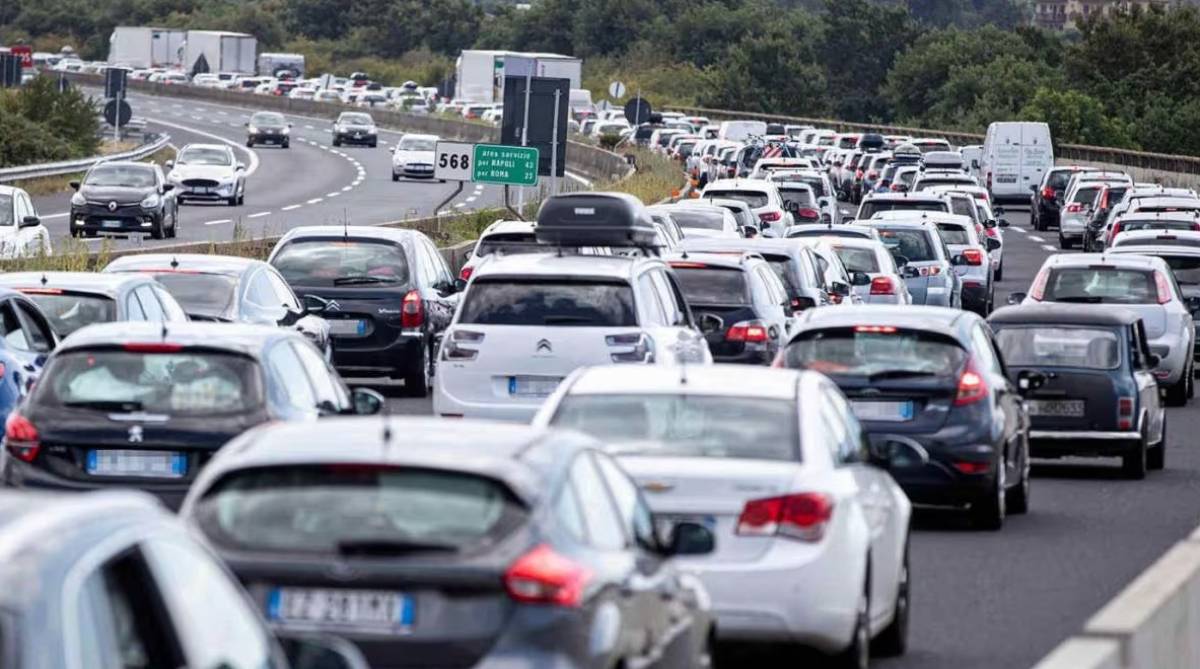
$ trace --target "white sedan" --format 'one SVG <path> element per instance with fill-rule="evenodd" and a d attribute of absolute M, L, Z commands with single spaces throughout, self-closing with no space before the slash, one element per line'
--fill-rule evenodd
<path fill-rule="evenodd" d="M 435 135 L 417 134 L 404 134 L 396 145 L 392 157 L 392 181 L 399 181 L 401 177 L 417 179 L 432 179 L 434 175 L 434 158 L 436 147 L 439 137 Z"/>
<path fill-rule="evenodd" d="M 176 187 L 176 202 L 195 201 L 224 202 L 231 206 L 243 205 L 245 194 L 245 167 L 237 159 L 231 147 L 223 144 L 187 144 L 180 150 L 175 160 L 165 163 L 169 171 L 167 180 Z"/>
<path fill-rule="evenodd" d="M 897 655 L 906 650 L 910 593 L 908 549 L 911 503 L 884 467 L 920 461 L 927 455 L 907 442 L 888 442 L 889 451 L 871 451 L 852 409 L 836 385 L 819 373 L 729 365 L 674 367 L 616 365 L 581 369 L 562 382 L 534 419 L 534 425 L 576 428 L 603 440 L 644 491 L 660 524 L 685 519 L 709 525 L 717 538 L 716 553 L 686 561 L 711 593 L 720 640 L 801 643 L 840 657 L 839 665 L 866 668 L 872 647 L 880 654 Z"/>
<path fill-rule="evenodd" d="M 49 234 L 37 213 L 27 192 L 22 189 L 10 186 L 0 185 L 0 258 L 9 259 L 41 255 L 50 255 L 52 251 Z"/>

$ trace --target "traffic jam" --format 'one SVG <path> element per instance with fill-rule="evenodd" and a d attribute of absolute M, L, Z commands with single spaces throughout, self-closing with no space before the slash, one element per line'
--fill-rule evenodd
<path fill-rule="evenodd" d="M 1095 458 L 1138 480 L 1166 467 L 1167 407 L 1186 405 L 1194 395 L 1195 315 L 1200 309 L 1200 197 L 1192 190 L 1138 182 L 1125 172 L 1056 163 L 1045 123 L 993 123 L 983 146 L 955 147 L 944 140 L 747 121 L 717 121 L 671 113 L 626 131 L 628 140 L 678 160 L 688 194 L 651 205 L 624 193 L 584 191 L 545 198 L 534 221 L 497 220 L 483 231 L 462 267 L 452 266 L 429 237 L 414 229 L 345 225 L 297 227 L 279 239 L 266 260 L 196 253 L 139 253 L 116 258 L 100 271 L 0 273 L 0 408 L 7 416 L 0 458 L 4 495 L 0 655 L 25 658 L 20 666 L 604 668 L 745 666 L 725 656 L 728 647 L 800 646 L 826 666 L 860 669 L 908 650 L 913 584 L 909 559 L 914 518 L 930 509 L 953 514 L 978 533 L 1002 531 L 1010 515 L 1034 513 L 1032 459 Z M 1020 292 L 998 291 L 1014 231 L 1004 207 L 1030 209 L 1032 233 L 1057 232 L 1059 244 Z M 196 146 L 182 152 L 177 167 L 235 163 L 226 147 Z M 433 416 L 397 416 L 398 395 L 427 403 Z M 237 201 L 243 188 L 234 169 L 222 199 Z M 414 151 L 437 139 L 414 134 Z"/>

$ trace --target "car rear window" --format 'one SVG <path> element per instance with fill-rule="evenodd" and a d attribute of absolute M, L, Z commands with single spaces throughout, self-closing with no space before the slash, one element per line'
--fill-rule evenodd
<path fill-rule="evenodd" d="M 787 367 L 813 370 L 834 376 L 867 377 L 872 380 L 890 378 L 949 377 L 957 374 L 967 357 L 966 351 L 954 340 L 941 334 L 877 325 L 864 325 L 852 327 L 824 329 L 805 333 L 791 342 L 784 353 Z"/>
<path fill-rule="evenodd" d="M 679 281 L 681 288 L 689 304 L 718 305 L 745 305 L 751 302 L 745 273 L 738 269 L 699 267 L 685 267 L 673 262 L 674 271 Z"/>
<path fill-rule="evenodd" d="M 848 271 L 859 271 L 869 273 L 876 273 L 880 271 L 878 261 L 874 250 L 866 248 L 835 246 L 836 253 Z"/>
<path fill-rule="evenodd" d="M 1178 284 L 1195 285 L 1200 285 L 1200 257 L 1188 255 L 1176 255 L 1158 254 L 1170 267 Z"/>
<path fill-rule="evenodd" d="M 546 251 L 545 247 L 536 246 L 536 235 L 532 232 L 522 233 L 496 233 L 485 236 L 479 242 L 474 252 L 474 257 L 482 257 L 490 255 L 501 249 L 507 254 L 537 253 Z"/>
<path fill-rule="evenodd" d="M 271 261 L 290 285 L 326 286 L 384 284 L 406 284 L 409 276 L 408 260 L 403 248 L 393 243 L 350 239 L 309 239 L 287 243 Z"/>
<path fill-rule="evenodd" d="M 965 216 L 976 219 L 976 212 L 972 202 L 969 198 L 952 197 L 951 200 L 951 210 L 953 214 Z"/>
<path fill-rule="evenodd" d="M 637 325 L 632 288 L 623 282 L 498 279 L 483 279 L 475 282 L 466 294 L 458 322 L 465 324 L 528 326 L 582 326 L 628 327 Z"/>
<path fill-rule="evenodd" d="M 1130 238 L 1121 233 L 1114 239 L 1113 247 L 1145 246 L 1170 246 L 1193 247 L 1200 247 L 1200 239 L 1192 238 L 1182 238 L 1169 234 L 1169 231 L 1164 230 L 1162 234 L 1156 235 L 1152 237 L 1146 237 Z"/>
<path fill-rule="evenodd" d="M 926 231 L 922 230 L 878 228 L 880 238 L 885 247 L 894 255 L 902 256 L 910 262 L 935 261 L 939 259 Z"/>
<path fill-rule="evenodd" d="M 524 522 L 528 512 L 502 483 L 492 479 L 456 471 L 353 464 L 332 464 L 256 468 L 231 473 L 219 481 L 195 506 L 195 518 L 205 534 L 217 544 L 241 549 L 349 555 L 394 555 L 425 551 L 454 551 L 496 542 Z"/>
<path fill-rule="evenodd" d="M 1130 220 L 1122 218 L 1119 222 L 1120 227 L 1119 231 L 1124 232 L 1155 229 L 1164 230 L 1196 230 L 1196 224 L 1191 222 L 1163 220 L 1159 219 Z"/>
<path fill-rule="evenodd" d="M 958 245 L 968 245 L 972 243 L 968 231 L 964 226 L 948 223 L 938 223 L 937 226 L 944 243 Z"/>
<path fill-rule="evenodd" d="M 1059 190 L 1065 187 L 1073 174 L 1075 170 L 1057 170 L 1051 171 L 1047 183 L 1048 187 L 1055 190 Z"/>
<path fill-rule="evenodd" d="M 1072 203 L 1090 203 L 1094 201 L 1099 191 L 1099 187 L 1085 187 L 1077 189 L 1072 200 Z"/>
<path fill-rule="evenodd" d="M 64 338 L 84 326 L 96 323 L 110 322 L 116 320 L 116 302 L 107 296 L 94 294 L 62 291 L 56 292 L 43 291 L 29 294 L 30 298 L 36 303 L 46 317 L 57 334 Z"/>
<path fill-rule="evenodd" d="M 780 194 L 784 203 L 796 203 L 797 207 L 808 208 L 812 208 L 816 206 L 816 200 L 811 190 L 805 189 L 781 189 Z"/>
<path fill-rule="evenodd" d="M 1115 369 L 1120 361 L 1119 337 L 1109 329 L 1081 327 L 1073 325 L 1069 327 L 1061 326 L 1030 326 L 1002 327 L 996 334 L 996 340 L 1006 362 L 1009 366 L 1050 367 L 1067 367 L 1097 369 Z"/>
<path fill-rule="evenodd" d="M 670 210 L 671 217 L 683 228 L 695 228 L 713 230 L 723 230 L 725 226 L 725 218 L 721 212 L 714 211 L 689 210 L 681 208 L 674 208 Z"/>
<path fill-rule="evenodd" d="M 37 405 L 67 407 L 111 413 L 131 413 L 164 414 L 170 416 L 201 416 L 248 413 L 259 409 L 264 402 L 260 366 L 250 357 L 215 351 L 187 351 L 154 353 L 107 349 L 100 350 L 86 349 L 65 352 L 54 357 L 36 386 L 33 401 Z"/>
<path fill-rule="evenodd" d="M 1048 301 L 1063 302 L 1129 304 L 1156 304 L 1158 296 L 1152 271 L 1120 268 L 1105 266 L 1095 267 L 1061 268 L 1052 271 L 1045 287 L 1044 299 Z"/>
<path fill-rule="evenodd" d="M 858 219 L 870 219 L 877 213 L 885 211 L 924 211 L 949 213 L 949 205 L 942 201 L 914 200 L 901 199 L 899 200 L 875 200 L 864 202 L 861 207 Z"/>
<path fill-rule="evenodd" d="M 663 456 L 739 458 L 798 462 L 798 410 L 794 400 L 724 395 L 593 395 L 566 395 L 552 420 L 552 425 L 580 430 L 619 448 L 621 454 Z"/>
<path fill-rule="evenodd" d="M 737 190 L 705 190 L 702 196 L 709 199 L 716 198 L 737 200 L 746 204 L 753 209 L 767 206 L 769 202 L 769 196 L 765 193 L 759 191 Z"/>
<path fill-rule="evenodd" d="M 237 277 L 218 274 L 212 274 L 173 272 L 154 273 L 155 277 L 182 307 L 189 317 L 203 319 L 223 318 L 228 315 L 234 303 L 237 284 Z"/>
<path fill-rule="evenodd" d="M 791 259 L 786 256 L 763 254 L 765 259 L 769 264 L 775 273 L 785 285 L 788 295 L 792 297 L 800 296 L 800 287 L 797 286 L 789 270 L 790 269 Z"/>

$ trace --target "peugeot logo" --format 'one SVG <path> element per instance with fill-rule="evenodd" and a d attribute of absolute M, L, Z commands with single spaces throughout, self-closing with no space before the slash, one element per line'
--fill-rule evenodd
<path fill-rule="evenodd" d="M 110 201 L 107 206 L 108 210 L 110 211 L 114 211 L 117 209 L 118 205 L 115 201 Z"/>
<path fill-rule="evenodd" d="M 553 351 L 551 343 L 546 339 L 541 339 L 536 346 L 536 353 L 552 353 Z"/>
<path fill-rule="evenodd" d="M 139 425 L 134 425 L 129 428 L 128 435 L 128 439 L 129 443 L 143 443 L 143 427 Z"/>
<path fill-rule="evenodd" d="M 339 303 L 335 300 L 330 300 L 327 304 L 325 308 L 326 311 L 340 311 L 341 307 Z"/>

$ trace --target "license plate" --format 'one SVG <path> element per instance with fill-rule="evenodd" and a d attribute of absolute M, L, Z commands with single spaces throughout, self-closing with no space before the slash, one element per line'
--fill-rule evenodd
<path fill-rule="evenodd" d="M 1085 400 L 1026 400 L 1027 414 L 1031 416 L 1056 417 L 1082 417 L 1085 412 Z"/>
<path fill-rule="evenodd" d="M 163 451 L 114 450 L 90 450 L 87 455 L 86 470 L 89 475 L 100 476 L 129 476 L 163 478 L 181 478 L 186 474 L 187 464 L 186 457 L 179 453 Z"/>
<path fill-rule="evenodd" d="M 414 600 L 402 593 L 383 591 L 334 589 L 274 588 L 267 593 L 266 614 L 269 620 L 282 623 L 315 623 L 335 626 L 404 632 L 410 630 L 414 621 Z"/>
<path fill-rule="evenodd" d="M 999 176 L 995 179 L 997 183 L 1014 183 L 1017 181 L 1017 177 L 1014 175 L 1009 176 Z"/>
<path fill-rule="evenodd" d="M 899 422 L 912 420 L 914 416 L 914 409 L 912 401 L 851 401 L 852 410 L 860 420 L 891 421 Z"/>
<path fill-rule="evenodd" d="M 366 322 L 361 319 L 345 319 L 341 320 L 329 320 L 330 334 L 340 336 L 363 336 L 366 332 Z"/>
<path fill-rule="evenodd" d="M 201 194 L 209 194 L 211 191 L 211 189 L 206 187 L 196 187 L 192 189 L 192 193 Z"/>
<path fill-rule="evenodd" d="M 101 224 L 103 228 L 118 228 L 122 226 L 122 221 L 118 220 L 110 220 L 103 220 Z"/>
<path fill-rule="evenodd" d="M 513 396 L 540 397 L 546 397 L 553 393 L 561 381 L 562 377 L 545 377 L 515 376 L 509 378 L 509 393 Z"/>

